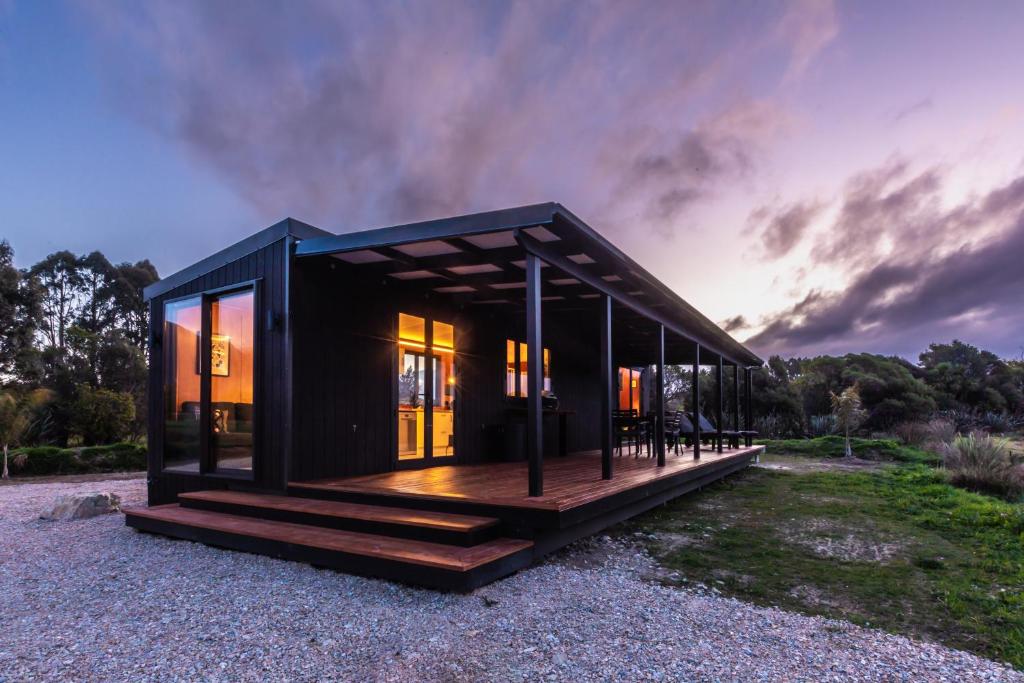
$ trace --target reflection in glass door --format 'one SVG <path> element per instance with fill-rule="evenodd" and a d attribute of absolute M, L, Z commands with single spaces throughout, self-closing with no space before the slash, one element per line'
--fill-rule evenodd
<path fill-rule="evenodd" d="M 398 349 L 399 353 L 398 420 L 398 460 L 410 460 L 424 457 L 425 399 L 425 339 L 425 319 L 400 313 L 399 320 Z"/>
<path fill-rule="evenodd" d="M 432 453 L 434 457 L 454 456 L 455 440 L 455 430 L 454 407 L 455 400 L 454 345 L 454 326 L 442 322 L 432 321 L 432 330 L 431 349 L 433 353 L 433 372 L 432 413 L 431 417 L 432 429 Z"/>
<path fill-rule="evenodd" d="M 164 319 L 162 340 L 163 354 L 164 441 L 163 446 L 164 468 L 175 472 L 198 473 L 201 453 L 201 426 L 200 417 L 201 396 L 199 356 L 201 325 L 201 298 L 197 297 L 166 303 L 164 310 Z"/>
<path fill-rule="evenodd" d="M 434 458 L 453 456 L 455 452 L 455 411 L 454 327 L 446 323 L 427 320 L 421 317 L 400 313 L 398 329 L 398 393 L 397 440 L 398 460 L 403 461 L 421 460 L 429 462 Z"/>
<path fill-rule="evenodd" d="M 214 466 L 218 470 L 238 470 L 251 472 L 253 465 L 253 419 L 254 309 L 255 299 L 253 289 L 212 297 L 210 303 L 210 331 L 211 413 L 210 425 L 211 445 Z"/>

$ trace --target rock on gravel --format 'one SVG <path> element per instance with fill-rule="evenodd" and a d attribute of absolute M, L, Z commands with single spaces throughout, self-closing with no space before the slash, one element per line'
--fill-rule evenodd
<path fill-rule="evenodd" d="M 541 565 L 467 595 L 442 594 L 278 560 L 143 534 L 126 528 L 120 515 L 106 515 L 70 524 L 47 524 L 26 513 L 58 494 L 95 490 L 95 484 L 37 484 L 0 488 L 0 682 L 30 680 L 235 681 L 408 680 L 709 681 L 1024 681 L 1020 673 L 965 653 L 847 624 L 754 606 L 717 595 L 712 590 L 667 588 L 646 579 L 654 571 L 646 554 L 628 543 L 602 536 L 584 541 Z M 140 480 L 104 483 L 128 505 L 143 503 L 145 483 Z"/>
<path fill-rule="evenodd" d="M 61 520 L 84 519 L 115 512 L 120 510 L 120 498 L 115 494 L 107 492 L 99 493 L 77 494 L 66 494 L 58 496 L 52 504 L 40 515 L 40 519 L 53 520 Z"/>

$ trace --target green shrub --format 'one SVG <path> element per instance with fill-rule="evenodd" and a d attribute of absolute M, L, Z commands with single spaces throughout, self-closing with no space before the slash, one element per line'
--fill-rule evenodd
<path fill-rule="evenodd" d="M 950 442 L 943 445 L 941 452 L 944 467 L 949 471 L 951 483 L 960 487 L 979 492 L 989 493 L 1012 499 L 1024 494 L 1024 460 L 1011 451 L 1005 439 L 994 438 L 990 435 L 972 433 L 966 436 L 957 436 Z"/>
<path fill-rule="evenodd" d="M 894 439 L 875 439 L 851 438 L 851 451 L 857 457 L 869 460 L 928 463 L 938 464 L 939 458 L 936 454 L 912 447 L 902 445 Z M 845 441 L 842 436 L 833 435 L 811 439 L 793 439 L 762 442 L 767 446 L 767 452 L 771 453 L 832 458 L 840 458 L 845 456 Z"/>
<path fill-rule="evenodd" d="M 35 476 L 145 470 L 147 460 L 147 449 L 143 446 L 126 442 L 105 446 L 63 449 L 55 447 L 36 447 L 17 449 L 11 452 L 10 469 L 12 476 Z"/>
<path fill-rule="evenodd" d="M 831 435 L 835 434 L 838 429 L 837 421 L 835 416 L 831 414 L 823 415 L 812 415 L 809 420 L 810 433 L 812 437 L 818 437 Z"/>
<path fill-rule="evenodd" d="M 79 395 L 74 408 L 73 427 L 82 437 L 84 443 L 88 446 L 119 441 L 129 435 L 135 418 L 134 399 L 130 393 L 114 391 L 82 385 L 79 389 Z"/>

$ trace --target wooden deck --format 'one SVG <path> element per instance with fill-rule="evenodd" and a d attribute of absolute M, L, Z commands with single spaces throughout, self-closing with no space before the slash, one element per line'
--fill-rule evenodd
<path fill-rule="evenodd" d="M 442 466 L 419 470 L 406 470 L 361 476 L 290 483 L 289 491 L 300 495 L 349 494 L 356 498 L 383 497 L 393 501 L 430 501 L 482 508 L 499 507 L 543 512 L 566 513 L 640 488 L 699 477 L 704 471 L 721 469 L 723 465 L 745 463 L 764 449 L 758 446 L 727 449 L 722 454 L 702 449 L 701 460 L 694 460 L 691 449 L 668 454 L 665 467 L 658 467 L 654 458 L 626 454 L 614 457 L 614 474 L 611 480 L 601 480 L 600 453 L 590 452 L 546 459 L 544 463 L 544 496 L 528 497 L 526 462 Z"/>
<path fill-rule="evenodd" d="M 447 590 L 469 590 L 512 573 L 571 542 L 742 469 L 763 450 L 763 446 L 704 452 L 697 461 L 690 450 L 668 455 L 665 467 L 658 467 L 652 457 L 615 456 L 613 479 L 602 481 L 600 454 L 582 453 L 544 461 L 545 496 L 528 497 L 526 463 L 458 465 L 289 484 L 287 496 L 241 491 L 214 490 L 179 494 L 178 503 L 126 511 L 126 523 L 139 530 L 288 559 Z"/>

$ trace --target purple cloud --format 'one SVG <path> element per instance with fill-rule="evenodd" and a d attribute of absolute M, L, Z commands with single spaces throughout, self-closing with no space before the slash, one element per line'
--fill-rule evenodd
<path fill-rule="evenodd" d="M 640 216 L 644 226 L 669 233 L 688 208 L 715 195 L 716 189 L 747 177 L 762 147 L 784 124 L 788 116 L 772 100 L 748 98 L 746 60 L 781 58 L 805 64 L 820 48 L 822 38 L 790 9 L 767 19 L 777 24 L 775 44 L 762 40 L 754 23 L 729 20 L 738 9 L 718 5 L 685 12 L 674 2 L 469 4 L 439 1 L 398 5 L 318 2 L 295 5 L 255 4 L 242 13 L 219 3 L 154 3 L 113 10 L 106 3 L 94 5 L 111 79 L 118 82 L 124 107 L 145 124 L 184 144 L 190 155 L 214 169 L 259 210 L 272 216 L 294 213 L 338 230 L 555 199 L 617 226 Z M 708 40 L 707 26 L 727 27 Z"/>
<path fill-rule="evenodd" d="M 853 268 L 854 275 L 846 288 L 833 292 L 813 291 L 798 303 L 766 320 L 764 328 L 747 342 L 764 353 L 817 353 L 831 347 L 872 346 L 912 352 L 921 341 L 976 335 L 1010 344 L 1024 344 L 1024 310 L 1020 305 L 1020 292 L 1024 286 L 1024 269 L 1019 262 L 1024 251 L 1024 175 L 981 197 L 944 211 L 932 205 L 931 199 L 943 177 L 934 169 L 904 180 L 906 168 L 889 166 L 857 177 L 851 184 L 844 208 L 834 227 L 833 242 L 817 252 L 820 264 L 837 262 Z M 881 256 L 876 244 L 881 239 L 896 245 L 887 255 Z M 858 226 L 857 217 L 871 223 Z M 950 238 L 949 245 L 942 245 L 942 237 Z"/>

